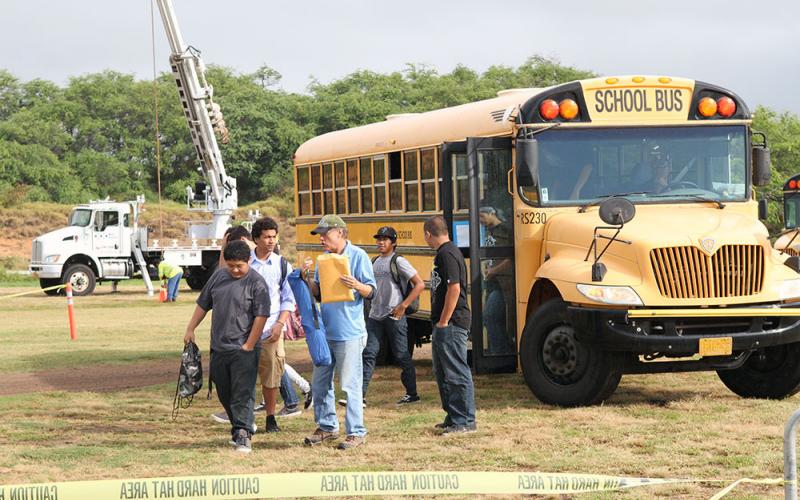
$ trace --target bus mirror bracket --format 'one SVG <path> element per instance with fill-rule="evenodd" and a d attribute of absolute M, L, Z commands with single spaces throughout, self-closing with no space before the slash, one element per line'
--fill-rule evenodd
<path fill-rule="evenodd" d="M 753 185 L 758 186 L 764 186 L 770 183 L 771 176 L 771 167 L 770 152 L 767 145 L 766 134 L 759 132 L 753 132 L 752 162 L 753 164 Z M 761 140 L 756 142 L 758 136 Z"/>
<path fill-rule="evenodd" d="M 634 204 L 625 198 L 612 197 L 607 199 L 600 204 L 599 209 L 599 215 L 602 221 L 609 225 L 595 227 L 593 235 L 593 239 L 584 261 L 588 261 L 589 256 L 594 252 L 594 259 L 591 270 L 591 277 L 593 282 L 601 282 L 607 271 L 606 265 L 599 261 L 614 241 L 630 245 L 633 241 L 618 239 L 617 237 L 626 223 L 633 219 L 636 211 Z M 603 229 L 615 229 L 616 231 L 613 236 L 609 237 L 597 233 Z M 607 244 L 598 255 L 598 241 L 600 238 L 609 240 Z"/>
<path fill-rule="evenodd" d="M 763 198 L 758 201 L 758 218 L 763 221 L 766 221 L 768 217 L 768 200 L 765 198 Z"/>

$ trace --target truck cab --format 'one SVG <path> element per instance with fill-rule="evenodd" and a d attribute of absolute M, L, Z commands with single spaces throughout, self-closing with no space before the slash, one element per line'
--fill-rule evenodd
<path fill-rule="evenodd" d="M 37 237 L 33 242 L 30 271 L 38 274 L 42 288 L 47 288 L 68 282 L 72 285 L 75 295 L 87 295 L 92 293 L 97 282 L 129 279 L 133 274 L 132 244 L 134 231 L 138 232 L 136 239 L 146 246 L 146 228 L 134 228 L 132 202 L 92 201 L 87 204 L 77 205 L 69 215 L 68 225 Z M 58 290 L 44 290 L 49 294 L 57 294 Z"/>

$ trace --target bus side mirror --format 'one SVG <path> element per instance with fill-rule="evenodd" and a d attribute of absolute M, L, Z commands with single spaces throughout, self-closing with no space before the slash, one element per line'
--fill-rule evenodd
<path fill-rule="evenodd" d="M 771 175 L 770 151 L 765 147 L 754 147 L 752 151 L 753 165 L 753 184 L 756 186 L 764 186 L 770 183 Z"/>
<path fill-rule="evenodd" d="M 768 199 L 761 199 L 758 203 L 758 218 L 763 221 L 766 221 L 768 217 Z"/>
<path fill-rule="evenodd" d="M 516 141 L 516 168 L 519 186 L 534 186 L 538 177 L 538 147 L 536 139 L 524 139 L 518 138 Z"/>
<path fill-rule="evenodd" d="M 752 181 L 754 186 L 764 186 L 768 184 L 771 178 L 771 168 L 770 155 L 765 134 L 761 132 L 753 132 L 752 160 L 753 168 Z"/>

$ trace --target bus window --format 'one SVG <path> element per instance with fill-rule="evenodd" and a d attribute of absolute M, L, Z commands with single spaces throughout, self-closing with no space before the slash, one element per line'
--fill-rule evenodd
<path fill-rule="evenodd" d="M 466 154 L 453 154 L 451 157 L 454 167 L 455 180 L 454 185 L 454 210 L 459 211 L 466 211 L 469 207 L 469 190 L 467 168 L 467 159 Z"/>
<path fill-rule="evenodd" d="M 298 186 L 297 188 L 299 200 L 299 215 L 311 215 L 311 203 L 310 186 L 309 169 L 308 165 L 303 167 L 298 167 L 297 172 L 297 178 Z"/>
<path fill-rule="evenodd" d="M 406 195 L 406 212 L 415 212 L 419 211 L 419 187 L 418 156 L 418 151 L 409 151 L 404 153 L 404 176 Z"/>
<path fill-rule="evenodd" d="M 323 165 L 323 182 L 324 214 L 330 214 L 334 213 L 333 190 L 333 165 L 329 163 Z"/>
<path fill-rule="evenodd" d="M 353 214 L 359 213 L 359 197 L 358 195 L 359 187 L 358 176 L 359 178 L 358 165 L 358 160 L 352 159 L 347 161 L 347 175 L 348 197 L 348 213 Z"/>
<path fill-rule="evenodd" d="M 403 189 L 403 184 L 401 158 L 400 152 L 393 152 L 389 154 L 389 196 L 390 204 L 389 209 L 392 211 L 402 211 L 403 207 L 403 201 L 402 197 Z"/>
<path fill-rule="evenodd" d="M 346 214 L 346 198 L 345 167 L 344 162 L 335 162 L 334 167 L 335 197 L 336 214 Z"/>
<path fill-rule="evenodd" d="M 371 158 L 362 158 L 359 160 L 360 166 L 360 176 L 361 198 L 361 209 L 362 213 L 371 213 L 373 210 L 372 200 L 373 202 L 373 191 L 372 171 Z"/>
<path fill-rule="evenodd" d="M 376 212 L 382 212 L 386 211 L 386 176 L 385 161 L 383 156 L 373 157 L 373 165 L 375 192 L 375 198 L 374 202 Z"/>
<path fill-rule="evenodd" d="M 421 158 L 421 183 L 423 211 L 435 211 L 437 206 L 436 201 L 436 156 L 436 150 L 432 148 L 421 151 L 420 160 Z"/>
<path fill-rule="evenodd" d="M 313 214 L 317 215 L 321 215 L 324 213 L 324 209 L 322 205 L 322 183 L 321 166 L 318 164 L 311 166 L 311 175 L 312 193 L 313 207 L 312 205 Z"/>

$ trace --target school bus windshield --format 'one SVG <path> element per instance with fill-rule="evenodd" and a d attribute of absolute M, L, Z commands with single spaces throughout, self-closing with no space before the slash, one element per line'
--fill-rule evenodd
<path fill-rule="evenodd" d="M 538 147 L 538 178 L 535 186 L 520 186 L 524 199 L 530 203 L 542 206 L 565 205 L 579 205 L 600 197 L 623 194 L 636 203 L 649 202 L 695 201 L 699 198 L 727 201 L 743 201 L 747 199 L 746 128 L 741 126 L 630 128 L 616 129 L 548 130 L 536 136 Z"/>

